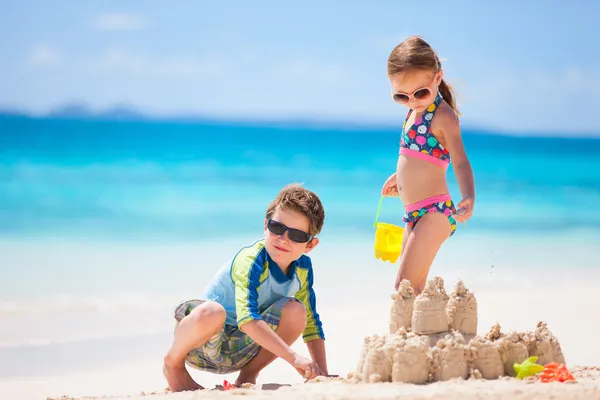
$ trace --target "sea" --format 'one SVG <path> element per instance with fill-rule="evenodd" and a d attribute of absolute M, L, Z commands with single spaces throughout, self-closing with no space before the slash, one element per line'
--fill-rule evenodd
<path fill-rule="evenodd" d="M 141 358 L 158 340 L 165 350 L 173 330 L 172 310 L 178 301 L 198 296 L 209 278 L 238 248 L 261 238 L 266 207 L 284 185 L 295 181 L 316 192 L 324 203 L 326 219 L 319 246 L 314 250 L 315 280 L 322 283 L 322 302 L 335 302 L 349 295 L 380 301 L 390 294 L 396 266 L 373 258 L 374 221 L 382 184 L 395 169 L 401 127 L 281 121 L 175 120 L 37 117 L 4 114 L 0 118 L 0 359 L 13 362 L 0 364 L 0 378 L 16 378 L 60 373 L 115 362 L 119 353 Z M 458 271 L 480 287 L 516 282 L 521 274 L 546 275 L 555 268 L 583 277 L 600 265 L 600 138 L 545 137 L 524 132 L 517 135 L 463 128 L 463 141 L 475 175 L 476 202 L 472 219 L 460 226 L 439 252 L 431 273 L 453 275 Z M 385 198 L 380 220 L 400 225 L 404 207 L 397 198 Z M 459 202 L 461 194 L 451 167 L 447 172 L 452 196 Z M 99 340 L 113 344 L 92 350 Z M 76 352 L 88 353 L 84 361 Z"/>

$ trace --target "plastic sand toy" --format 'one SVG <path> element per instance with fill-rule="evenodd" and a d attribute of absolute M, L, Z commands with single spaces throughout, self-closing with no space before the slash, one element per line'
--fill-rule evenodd
<path fill-rule="evenodd" d="M 550 382 L 575 382 L 575 379 L 564 364 L 553 363 L 549 363 L 544 366 L 542 371 L 539 377 L 541 382 L 547 383 Z"/>
<path fill-rule="evenodd" d="M 226 380 L 224 380 L 223 383 L 223 390 L 225 391 L 233 389 L 235 389 L 238 387 L 235 385 L 230 383 Z"/>
<path fill-rule="evenodd" d="M 523 361 L 521 364 L 517 363 L 514 363 L 513 367 L 516 373 L 517 373 L 516 378 L 519 379 L 524 379 L 525 377 L 534 376 L 541 372 L 544 368 L 543 366 L 535 363 L 539 358 L 536 356 L 532 356 Z"/>
<path fill-rule="evenodd" d="M 391 224 L 378 221 L 384 196 L 381 196 L 378 206 L 374 226 L 376 227 L 374 249 L 375 257 L 384 261 L 388 261 L 392 263 L 396 262 L 401 253 L 404 228 Z"/>

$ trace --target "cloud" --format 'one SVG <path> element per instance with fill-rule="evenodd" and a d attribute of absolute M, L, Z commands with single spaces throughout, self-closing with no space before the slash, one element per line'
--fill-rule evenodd
<path fill-rule="evenodd" d="M 107 13 L 109 14 L 98 15 L 93 21 L 92 26 L 97 29 L 107 31 L 127 31 L 140 30 L 144 28 L 146 24 L 145 20 L 142 17 L 131 14 L 123 13 Z"/>
<path fill-rule="evenodd" d="M 54 68 L 62 65 L 64 61 L 64 57 L 58 49 L 52 46 L 48 45 L 38 45 L 32 49 L 29 55 L 28 60 L 28 65 L 35 68 Z"/>
<path fill-rule="evenodd" d="M 129 51 L 125 49 L 113 49 L 96 58 L 81 62 L 82 68 L 85 72 L 106 74 L 131 75 L 142 78 L 166 78 L 189 79 L 200 79 L 208 77 L 222 77 L 227 71 L 227 64 L 217 58 L 212 58 L 208 57 L 203 59 L 186 57 L 174 58 L 169 59 L 150 56 Z"/>

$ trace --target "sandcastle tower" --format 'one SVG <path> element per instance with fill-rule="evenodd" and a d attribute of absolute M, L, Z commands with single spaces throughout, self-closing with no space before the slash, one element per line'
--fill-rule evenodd
<path fill-rule="evenodd" d="M 470 346 L 473 352 L 473 358 L 472 365 L 474 369 L 478 370 L 482 378 L 491 380 L 499 378 L 505 374 L 505 370 L 500 353 L 499 347 L 489 340 L 480 336 L 475 336 L 469 343 Z"/>
<path fill-rule="evenodd" d="M 498 348 L 504 368 L 504 374 L 513 377 L 517 375 L 514 369 L 514 363 L 520 363 L 529 357 L 529 353 L 524 338 L 524 334 L 511 331 L 506 334 L 502 334 L 500 325 L 498 324 L 493 325 L 489 332 L 485 335 L 485 339 L 493 343 Z"/>
<path fill-rule="evenodd" d="M 420 384 L 428 382 L 431 376 L 432 358 L 430 343 L 428 336 L 421 336 L 408 332 L 403 327 L 393 334 L 387 334 L 383 336 L 376 335 L 365 340 L 354 376 L 356 380 L 366 383 L 385 382 L 400 382 Z"/>
<path fill-rule="evenodd" d="M 545 323 L 539 322 L 533 332 L 509 332 L 503 335 L 499 324 L 494 325 L 485 336 L 477 335 L 478 316 L 477 300 L 460 279 L 449 297 L 445 290 L 443 278 L 435 277 L 428 281 L 422 293 L 415 297 L 409 281 L 403 279 L 397 293 L 393 294 L 390 310 L 389 333 L 365 338 L 357 366 L 353 374 L 355 380 L 366 383 L 383 382 L 400 382 L 420 384 L 436 381 L 473 378 L 496 379 L 502 376 L 515 376 L 514 363 L 521 363 L 530 356 L 537 355 L 539 364 L 554 362 L 564 363 L 564 357 L 558 341 L 550 332 Z"/>
<path fill-rule="evenodd" d="M 446 308 L 449 298 L 444 287 L 444 280 L 440 277 L 435 277 L 427 283 L 422 293 L 418 295 L 415 301 L 413 313 L 411 321 L 412 323 L 412 331 L 419 334 L 427 334 L 438 333 L 448 331 L 448 319 L 446 313 Z"/>
<path fill-rule="evenodd" d="M 396 333 L 400 328 L 411 329 L 411 322 L 415 298 L 415 294 L 408 280 L 402 280 L 399 286 L 398 292 L 392 294 L 392 303 L 390 311 L 389 333 Z"/>
<path fill-rule="evenodd" d="M 446 310 L 450 330 L 456 330 L 464 333 L 468 335 L 475 335 L 477 332 L 477 324 L 478 320 L 477 313 L 477 302 L 473 293 L 469 291 L 460 279 L 450 297 Z"/>
<path fill-rule="evenodd" d="M 524 339 L 527 344 L 529 353 L 532 356 L 538 356 L 538 364 L 544 364 L 552 362 L 564 363 L 566 362 L 560 345 L 557 339 L 549 330 L 545 322 L 540 321 L 537 324 L 535 331 L 526 333 Z"/>
<path fill-rule="evenodd" d="M 447 334 L 445 338 L 438 341 L 432 350 L 433 360 L 433 372 L 432 380 L 437 381 L 444 381 L 455 378 L 467 379 L 469 375 L 469 366 L 472 360 L 472 354 L 471 350 L 460 333 L 455 331 L 449 334 Z"/>
<path fill-rule="evenodd" d="M 427 337 L 408 334 L 396 347 L 394 352 L 392 368 L 392 382 L 400 382 L 420 384 L 430 381 L 430 372 L 432 368 L 431 361 L 432 360 L 429 340 Z"/>

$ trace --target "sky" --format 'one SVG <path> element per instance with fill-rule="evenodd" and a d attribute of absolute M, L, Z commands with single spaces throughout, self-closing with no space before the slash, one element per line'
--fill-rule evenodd
<path fill-rule="evenodd" d="M 192 114 L 222 118 L 303 119 L 399 123 L 407 111 L 392 102 L 385 61 L 393 47 L 411 34 L 420 35 L 431 44 L 443 61 L 445 77 L 456 88 L 463 124 L 492 130 L 522 134 L 534 132 L 570 136 L 600 136 L 600 119 L 594 117 L 600 107 L 600 24 L 595 20 L 600 13 L 600 2 L 594 0 L 489 2 L 456 0 L 451 2 L 363 1 L 247 1 L 213 2 L 179 0 L 176 4 L 153 0 L 135 1 L 64 1 L 21 0 L 0 2 L 0 107 L 21 109 L 39 114 L 73 102 L 83 102 L 96 111 L 123 104 L 157 116 Z"/>

